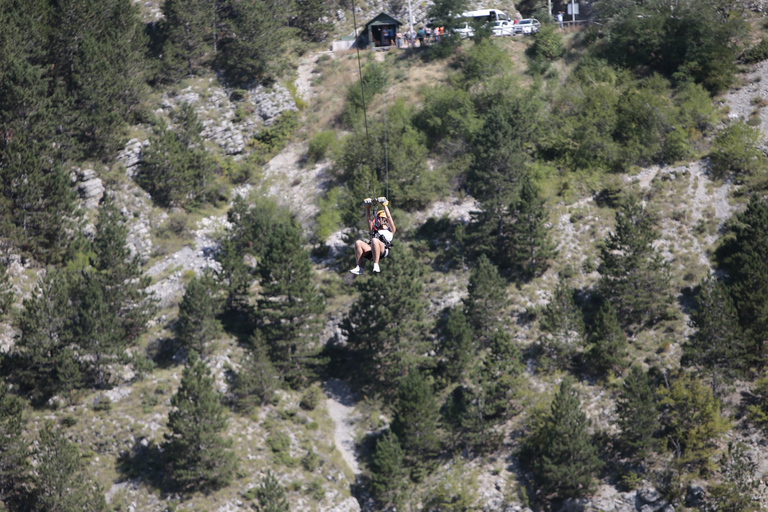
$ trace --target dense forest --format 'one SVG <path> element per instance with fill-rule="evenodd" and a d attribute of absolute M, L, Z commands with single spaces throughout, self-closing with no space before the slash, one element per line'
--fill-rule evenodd
<path fill-rule="evenodd" d="M 768 20 L 738 0 L 599 0 L 581 5 L 590 22 L 563 30 L 542 3 L 527 0 L 516 7 L 543 24 L 532 36 L 496 37 L 479 25 L 470 40 L 451 33 L 466 0 L 440 0 L 419 6 L 417 24 L 446 27 L 446 37 L 417 49 L 329 53 L 328 45 L 383 10 L 405 19 L 403 2 L 359 6 L 345 0 L 0 0 L 0 510 L 65 512 L 121 510 L 400 511 L 686 510 L 748 512 L 766 508 L 768 406 L 768 165 L 761 77 L 768 77 Z M 368 237 L 363 199 L 386 195 L 398 230 L 380 274 L 351 275 L 354 240 Z"/>

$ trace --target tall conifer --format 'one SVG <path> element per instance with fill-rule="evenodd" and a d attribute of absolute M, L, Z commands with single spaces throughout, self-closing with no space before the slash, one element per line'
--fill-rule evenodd
<path fill-rule="evenodd" d="M 180 387 L 170 401 L 174 409 L 169 413 L 168 422 L 169 433 L 164 434 L 165 442 L 163 446 L 171 466 L 173 482 L 182 490 L 198 490 L 210 488 L 216 489 L 228 485 L 234 474 L 235 456 L 231 449 L 232 440 L 223 437 L 228 421 L 226 410 L 220 403 L 220 399 L 213 386 L 214 380 L 207 365 L 193 355 L 183 373 Z"/>
<path fill-rule="evenodd" d="M 208 274 L 199 278 L 195 277 L 188 283 L 183 297 L 179 307 L 179 312 L 177 332 L 177 337 L 181 344 L 188 352 L 192 350 L 204 355 L 210 351 L 210 342 L 221 332 L 221 324 L 216 317 L 218 306 L 214 291 L 214 284 L 212 279 Z"/>
<path fill-rule="evenodd" d="M 551 240 L 551 228 L 547 226 L 548 220 L 548 211 L 545 207 L 544 200 L 539 198 L 537 187 L 530 175 L 526 174 L 522 181 L 519 198 L 510 208 L 509 213 L 513 220 L 508 230 L 504 259 L 525 279 L 529 279 L 543 273 L 548 267 L 550 260 L 556 256 L 555 244 Z"/>
<path fill-rule="evenodd" d="M 620 326 L 616 312 L 610 302 L 606 301 L 602 305 L 595 318 L 590 339 L 591 347 L 587 355 L 587 363 L 596 373 L 604 375 L 610 373 L 618 375 L 627 367 L 628 345 L 626 336 Z"/>
<path fill-rule="evenodd" d="M 499 273 L 497 268 L 485 255 L 481 255 L 469 278 L 468 295 L 464 300 L 466 315 L 470 321 L 478 338 L 486 346 L 492 334 L 502 323 L 501 314 L 507 303 L 506 283 Z"/>
<path fill-rule="evenodd" d="M 634 365 L 625 378 L 622 387 L 620 396 L 617 401 L 618 425 L 621 431 L 620 437 L 623 450 L 642 458 L 654 444 L 653 433 L 660 425 L 657 398 L 649 376 L 640 366 Z"/>
<path fill-rule="evenodd" d="M 406 458 L 410 464 L 420 470 L 428 459 L 436 455 L 440 446 L 440 442 L 437 432 L 439 420 L 439 406 L 430 381 L 419 371 L 414 371 L 402 380 L 399 388 L 391 426 L 392 432 L 396 434 Z"/>
<path fill-rule="evenodd" d="M 616 231 L 609 234 L 601 250 L 602 263 L 598 269 L 601 275 L 599 288 L 604 297 L 613 305 L 623 327 L 635 326 L 640 327 L 646 324 L 656 322 L 667 315 L 672 299 L 669 288 L 669 267 L 652 245 L 659 235 L 654 227 L 654 219 L 646 209 L 632 196 L 627 196 L 616 214 Z"/>

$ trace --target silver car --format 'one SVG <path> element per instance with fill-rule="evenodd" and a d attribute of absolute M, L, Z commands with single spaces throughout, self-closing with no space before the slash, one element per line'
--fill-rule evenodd
<path fill-rule="evenodd" d="M 522 34 L 528 35 L 537 33 L 541 27 L 541 23 L 537 20 L 532 18 L 530 19 L 524 19 L 520 20 L 517 24 L 513 25 L 513 35 Z"/>

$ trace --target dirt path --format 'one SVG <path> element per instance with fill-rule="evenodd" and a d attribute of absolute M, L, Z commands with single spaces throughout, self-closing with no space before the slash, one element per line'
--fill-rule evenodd
<path fill-rule="evenodd" d="M 357 459 L 357 453 L 353 425 L 355 418 L 354 397 L 347 383 L 338 379 L 329 379 L 325 384 L 325 392 L 328 398 L 326 404 L 327 410 L 335 425 L 334 436 L 334 443 L 345 461 L 356 476 L 361 473 Z"/>

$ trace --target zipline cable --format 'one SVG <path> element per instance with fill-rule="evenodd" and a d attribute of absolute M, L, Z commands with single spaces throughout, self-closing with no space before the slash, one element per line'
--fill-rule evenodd
<path fill-rule="evenodd" d="M 361 88 L 361 92 L 363 108 L 365 129 L 366 135 L 366 140 L 368 151 L 367 153 L 370 166 L 370 161 L 371 149 L 368 126 L 367 119 L 367 110 L 366 106 L 365 93 L 360 56 L 358 36 L 358 29 L 356 21 L 356 14 L 355 12 L 356 8 L 354 0 L 352 0 L 352 7 L 353 21 L 355 32 L 358 67 Z M 374 183 L 375 183 L 373 166 L 371 166 L 371 177 L 370 181 L 371 197 L 375 197 L 375 192 Z"/>

